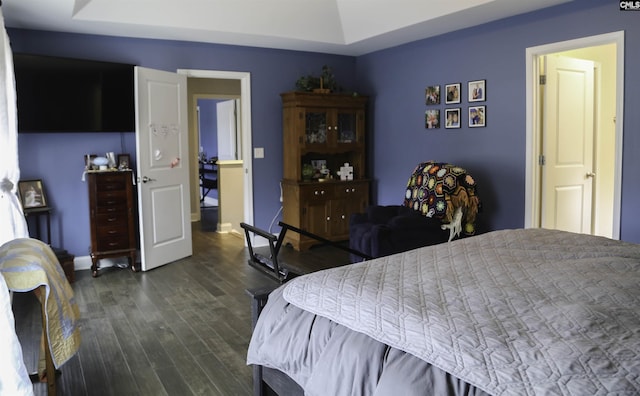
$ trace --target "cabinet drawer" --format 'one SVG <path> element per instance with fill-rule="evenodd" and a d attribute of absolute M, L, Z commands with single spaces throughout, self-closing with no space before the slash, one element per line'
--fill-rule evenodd
<path fill-rule="evenodd" d="M 339 184 L 335 186 L 335 190 L 334 197 L 338 199 L 347 199 L 355 197 L 359 197 L 368 196 L 368 189 L 366 183 L 347 183 L 343 184 Z"/>
<path fill-rule="evenodd" d="M 122 191 L 126 190 L 127 178 L 122 175 L 117 175 L 100 175 L 100 182 L 96 186 L 97 191 Z"/>
<path fill-rule="evenodd" d="M 126 236 L 128 235 L 128 229 L 127 224 L 116 224 L 108 225 L 98 225 L 96 233 L 98 239 L 119 237 L 123 235 Z"/>
<path fill-rule="evenodd" d="M 318 185 L 310 186 L 306 186 L 301 189 L 301 198 L 304 203 L 305 200 L 314 201 L 322 201 L 330 199 L 333 197 L 333 187 L 329 185 L 325 185 L 320 183 Z"/>
<path fill-rule="evenodd" d="M 98 194 L 96 200 L 96 205 L 99 207 L 106 206 L 110 207 L 115 206 L 121 206 L 126 207 L 128 199 L 126 191 L 106 191 Z"/>
<path fill-rule="evenodd" d="M 117 236 L 98 238 L 96 242 L 97 244 L 97 251 L 105 251 L 126 249 L 130 248 L 127 234 L 121 234 Z"/>
<path fill-rule="evenodd" d="M 108 227 L 118 225 L 124 225 L 128 224 L 128 219 L 129 217 L 127 211 L 119 211 L 112 213 L 99 213 L 96 215 L 95 224 L 99 227 L 97 228 L 104 227 Z"/>

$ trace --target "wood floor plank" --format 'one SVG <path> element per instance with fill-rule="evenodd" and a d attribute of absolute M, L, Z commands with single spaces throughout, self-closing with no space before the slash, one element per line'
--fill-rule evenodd
<path fill-rule="evenodd" d="M 119 396 L 124 395 L 158 396 L 189 395 L 250 395 L 252 386 L 251 367 L 246 365 L 246 353 L 251 334 L 250 298 L 246 294 L 245 289 L 278 285 L 275 281 L 247 265 L 248 253 L 242 237 L 208 231 L 198 223 L 193 223 L 193 256 L 146 272 L 134 273 L 128 269 L 103 268 L 97 278 L 92 277 L 90 271 L 77 271 L 73 290 L 80 312 L 81 345 L 77 354 L 62 367 L 62 375 L 58 380 L 59 395 Z M 17 333 L 23 348 L 23 357 L 30 372 L 37 368 L 39 338 L 41 333 L 40 306 L 32 293 L 15 293 L 13 305 Z M 307 252 L 296 252 L 289 248 L 282 248 L 287 261 L 319 267 L 330 261 L 341 263 L 347 255 L 315 248 Z M 46 396 L 46 384 L 34 384 L 34 393 L 38 396 Z"/>

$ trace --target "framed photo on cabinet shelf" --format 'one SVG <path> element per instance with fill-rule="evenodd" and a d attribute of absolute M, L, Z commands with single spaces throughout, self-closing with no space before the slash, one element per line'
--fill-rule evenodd
<path fill-rule="evenodd" d="M 477 80 L 473 81 L 468 81 L 468 101 L 471 102 L 486 101 L 486 80 Z"/>
<path fill-rule="evenodd" d="M 44 208 L 48 206 L 43 186 L 42 180 L 39 179 L 35 180 L 18 181 L 18 190 L 20 199 L 24 210 Z"/>
<path fill-rule="evenodd" d="M 461 102 L 461 83 L 455 83 L 453 84 L 449 84 L 445 85 L 445 104 L 456 104 Z"/>
<path fill-rule="evenodd" d="M 461 112 L 461 108 L 453 108 L 451 109 L 445 109 L 445 129 L 451 129 L 460 128 Z"/>
<path fill-rule="evenodd" d="M 431 86 L 428 86 L 425 90 L 425 99 L 426 105 L 435 105 L 440 104 L 440 85 L 435 85 Z"/>
<path fill-rule="evenodd" d="M 468 120 L 469 118 L 469 127 L 486 127 L 486 106 L 470 106 L 469 109 Z"/>

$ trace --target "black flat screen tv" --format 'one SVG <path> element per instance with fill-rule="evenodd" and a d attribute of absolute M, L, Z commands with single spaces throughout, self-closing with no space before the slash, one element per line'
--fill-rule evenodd
<path fill-rule="evenodd" d="M 16 84 L 18 120 L 18 131 L 22 133 L 38 132 L 135 132 L 134 79 L 134 66 L 127 64 L 26 54 L 14 53 L 14 69 Z"/>

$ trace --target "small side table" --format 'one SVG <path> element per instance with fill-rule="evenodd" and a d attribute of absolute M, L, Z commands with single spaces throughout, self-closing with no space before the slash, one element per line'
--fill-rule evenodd
<path fill-rule="evenodd" d="M 47 239 L 46 241 L 50 246 L 51 242 L 50 217 L 51 212 L 51 208 L 47 207 L 40 208 L 36 208 L 24 209 L 24 215 L 28 224 L 28 220 L 31 217 L 35 217 L 36 239 L 42 240 L 41 236 L 40 227 L 41 222 L 40 217 L 45 215 L 46 225 Z"/>

